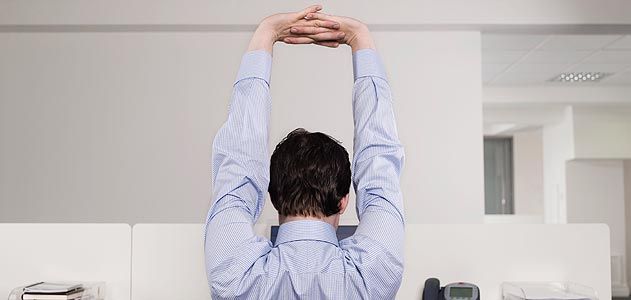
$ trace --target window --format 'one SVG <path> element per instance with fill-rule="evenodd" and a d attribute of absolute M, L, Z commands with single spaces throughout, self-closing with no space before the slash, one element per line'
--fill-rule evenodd
<path fill-rule="evenodd" d="M 485 192 L 485 214 L 514 214 L 513 183 L 513 142 L 511 137 L 484 137 L 484 170 Z"/>

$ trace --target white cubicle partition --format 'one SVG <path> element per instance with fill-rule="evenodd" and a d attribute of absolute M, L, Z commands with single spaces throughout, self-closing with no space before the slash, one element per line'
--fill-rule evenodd
<path fill-rule="evenodd" d="M 520 224 L 481 224 L 479 225 L 406 225 L 406 257 L 404 277 L 397 299 L 420 299 L 421 291 L 425 279 L 429 277 L 439 278 L 442 283 L 465 281 L 475 283 L 480 287 L 482 299 L 489 300 L 500 299 L 500 284 L 504 281 L 571 281 L 590 286 L 596 290 L 601 300 L 611 299 L 609 228 L 602 224 L 570 224 L 566 225 Z"/>
<path fill-rule="evenodd" d="M 573 281 L 594 287 L 601 299 L 611 299 L 609 252 L 609 231 L 607 225 L 593 224 L 550 225 L 507 224 L 495 225 L 427 225 L 407 224 L 405 273 L 403 282 L 398 294 L 397 299 L 419 299 L 424 280 L 429 277 L 439 277 L 443 282 L 468 281 L 477 284 L 481 288 L 482 299 L 491 300 L 500 299 L 500 285 L 502 281 L 535 281 L 550 280 Z M 208 289 L 204 272 L 202 224 L 140 224 L 133 227 L 133 237 L 132 300 L 208 299 Z M 266 225 L 258 225 L 255 229 L 259 234 L 270 235 Z"/>
<path fill-rule="evenodd" d="M 138 224 L 133 227 L 132 295 L 132 300 L 210 299 L 209 289 L 207 284 L 204 266 L 203 239 L 203 224 Z M 268 226 L 256 224 L 255 229 L 256 233 L 262 235 L 269 235 Z"/>
<path fill-rule="evenodd" d="M 133 226 L 132 233 L 133 241 L 132 280 L 133 284 L 132 299 L 136 300 L 183 299 L 210 299 L 209 289 L 207 283 L 204 268 L 203 237 L 203 226 L 199 224 L 138 224 Z"/>
<path fill-rule="evenodd" d="M 131 231 L 129 224 L 0 224 L 0 299 L 6 299 L 10 291 L 15 287 L 39 281 L 102 281 L 106 283 L 106 289 L 107 299 L 124 300 L 130 300 Z"/>

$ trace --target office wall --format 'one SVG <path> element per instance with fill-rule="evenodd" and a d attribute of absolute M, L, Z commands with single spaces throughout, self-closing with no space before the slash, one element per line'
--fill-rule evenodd
<path fill-rule="evenodd" d="M 250 32 L 58 32 L 54 33 L 0 33 L 0 169 L 0 222 L 201 222 L 208 207 L 210 191 L 210 147 L 212 138 L 225 119 L 233 80 Z M 408 223 L 482 223 L 483 207 L 481 92 L 480 87 L 480 38 L 478 32 L 376 32 L 376 39 L 390 76 L 401 138 L 406 150 L 406 163 L 402 181 Z M 330 133 L 352 150 L 352 127 L 351 104 L 352 71 L 349 48 L 339 49 L 278 45 L 275 50 L 272 86 L 273 107 L 270 150 L 289 130 L 299 127 Z M 262 218 L 264 222 L 275 222 L 275 214 L 269 202 Z M 342 222 L 355 222 L 353 209 L 349 211 Z"/>
<path fill-rule="evenodd" d="M 513 135 L 514 176 L 515 214 L 520 215 L 543 215 L 543 140 L 541 128 L 533 130 L 518 132 Z"/>
<path fill-rule="evenodd" d="M 631 259 L 631 160 L 625 160 L 624 163 L 624 181 L 625 199 L 625 203 L 626 237 L 626 253 L 627 263 L 626 261 L 627 269 L 627 276 L 628 286 L 631 287 L 631 262 L 628 261 Z"/>
<path fill-rule="evenodd" d="M 570 106 L 564 108 L 562 120 L 553 124 L 545 125 L 543 129 L 543 149 L 544 195 L 544 221 L 547 223 L 566 223 L 566 162 L 573 157 L 573 134 L 572 107 Z"/>
<path fill-rule="evenodd" d="M 631 106 L 625 105 L 618 105 L 616 106 L 587 106 L 589 107 L 577 106 L 574 107 L 574 130 L 575 158 L 598 159 L 631 159 L 631 121 Z"/>
<path fill-rule="evenodd" d="M 624 178 L 623 160 L 574 160 L 567 163 L 567 223 L 604 223 L 609 226 L 611 234 L 611 251 L 612 257 L 621 256 L 625 262 L 626 250 L 626 232 Z M 626 285 L 626 267 L 623 263 L 613 260 L 612 265 L 612 283 L 615 291 L 620 285 L 623 290 L 629 291 Z"/>
<path fill-rule="evenodd" d="M 631 16 L 627 13 L 631 8 L 631 3 L 624 0 L 577 1 L 573 0 L 556 0 L 552 6 L 548 0 L 512 0 L 508 6 L 504 0 L 469 1 L 465 0 L 403 0 L 392 6 L 387 2 L 376 2 L 368 4 L 362 0 L 339 1 L 326 0 L 317 3 L 322 3 L 326 11 L 341 15 L 355 16 L 371 24 L 420 24 L 432 28 L 442 25 L 453 28 L 472 27 L 476 25 L 501 25 L 518 25 L 522 28 L 530 24 L 541 25 L 606 24 L 631 24 Z M 78 0 L 59 0 L 52 2 L 33 0 L 14 1 L 10 0 L 0 0 L 0 24 L 25 24 L 29 25 L 56 24 L 138 24 L 142 25 L 163 24 L 206 25 L 253 24 L 259 21 L 262 15 L 301 8 L 314 2 L 302 1 L 282 0 L 271 2 L 248 0 L 237 2 L 182 0 L 175 2 L 164 0 L 138 0 L 132 3 L 122 0 L 94 0 L 89 2 Z"/>

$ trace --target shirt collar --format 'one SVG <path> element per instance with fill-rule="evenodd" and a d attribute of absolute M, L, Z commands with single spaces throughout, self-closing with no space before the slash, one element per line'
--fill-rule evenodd
<path fill-rule="evenodd" d="M 339 246 L 338 239 L 334 227 L 328 223 L 322 221 L 312 220 L 299 220 L 297 221 L 292 221 L 284 223 L 279 226 L 278 234 L 274 246 L 289 242 L 303 240 L 311 240 L 327 242 L 336 246 Z"/>

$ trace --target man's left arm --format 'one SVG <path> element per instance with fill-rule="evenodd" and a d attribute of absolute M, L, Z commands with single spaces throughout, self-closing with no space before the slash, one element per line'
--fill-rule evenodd
<path fill-rule="evenodd" d="M 221 298 L 232 298 L 248 292 L 248 287 L 240 285 L 248 271 L 255 262 L 269 252 L 272 246 L 269 240 L 255 235 L 252 227 L 262 212 L 269 181 L 269 158 L 268 154 L 269 120 L 271 110 L 270 83 L 273 44 L 277 41 L 290 41 L 296 38 L 303 42 L 320 43 L 326 46 L 337 47 L 338 43 L 330 40 L 340 34 L 334 29 L 340 25 L 334 22 L 308 21 L 303 19 L 307 13 L 319 11 L 322 6 L 312 6 L 300 12 L 273 15 L 263 20 L 255 32 L 249 44 L 248 51 L 243 57 L 233 91 L 227 120 L 220 129 L 215 137 L 212 147 L 212 168 L 213 200 L 206 219 L 204 244 L 206 261 L 206 270 L 212 295 Z M 308 35 L 296 36 L 289 33 L 292 26 L 312 28 L 312 32 Z"/>

